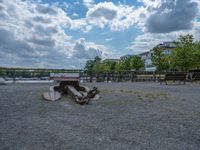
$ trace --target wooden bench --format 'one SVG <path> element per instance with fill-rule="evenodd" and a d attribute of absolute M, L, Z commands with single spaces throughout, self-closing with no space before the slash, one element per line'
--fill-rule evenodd
<path fill-rule="evenodd" d="M 177 80 L 178 81 L 180 85 L 182 81 L 183 84 L 185 84 L 186 80 L 186 73 L 176 72 L 172 73 L 166 73 L 164 78 L 162 79 L 160 79 L 160 83 L 162 84 L 162 82 L 165 82 L 165 84 L 169 83 L 166 81 L 172 81 L 174 84 Z"/>
<path fill-rule="evenodd" d="M 154 74 L 151 74 L 147 75 L 136 75 L 136 81 L 153 81 L 158 79 L 159 81 L 159 78 L 164 78 L 165 75 L 162 74 L 158 75 L 160 74 L 152 75 Z"/>
<path fill-rule="evenodd" d="M 153 75 L 136 75 L 136 81 L 153 81 Z"/>

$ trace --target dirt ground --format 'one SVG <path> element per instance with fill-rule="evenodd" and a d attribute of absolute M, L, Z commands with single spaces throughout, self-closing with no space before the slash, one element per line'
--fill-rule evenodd
<path fill-rule="evenodd" d="M 97 86 L 100 91 L 101 99 L 95 101 L 91 101 L 89 105 L 82 105 L 77 104 L 66 95 L 60 101 L 50 102 L 42 100 L 41 95 L 43 92 L 48 91 L 49 84 L 9 84 L 0 86 L 0 149 L 5 150 L 71 150 L 149 150 L 199 150 L 200 146 L 200 84 L 172 85 L 161 85 L 158 83 L 99 83 L 97 84 L 85 84 L 90 87 Z"/>

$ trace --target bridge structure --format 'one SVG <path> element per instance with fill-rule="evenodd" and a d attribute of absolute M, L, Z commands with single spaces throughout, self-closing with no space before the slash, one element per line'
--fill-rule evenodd
<path fill-rule="evenodd" d="M 83 73 L 84 71 L 85 70 L 75 69 L 53 69 L 37 68 L 12 68 L 0 67 L 0 76 L 14 78 L 24 77 L 25 78 L 36 78 L 45 77 L 49 77 L 51 73 Z"/>

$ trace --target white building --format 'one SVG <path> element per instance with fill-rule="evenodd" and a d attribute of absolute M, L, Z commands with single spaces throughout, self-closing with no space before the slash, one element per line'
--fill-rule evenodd
<path fill-rule="evenodd" d="M 172 52 L 173 48 L 175 48 L 176 47 L 174 43 L 175 42 L 164 42 L 164 43 L 157 45 L 157 47 L 162 48 L 165 55 L 170 55 Z"/>
<path fill-rule="evenodd" d="M 151 59 L 153 51 L 154 50 L 151 50 L 140 54 L 139 55 L 144 62 L 145 65 L 144 70 L 147 71 L 155 71 L 156 69 L 156 68 L 152 63 Z"/>
<path fill-rule="evenodd" d="M 120 62 L 120 59 L 114 59 L 109 58 L 105 59 L 102 61 L 103 63 L 110 62 Z"/>
<path fill-rule="evenodd" d="M 122 61 L 127 59 L 133 56 L 133 55 L 128 54 L 123 56 L 122 57 L 121 55 L 120 60 L 122 60 Z"/>
<path fill-rule="evenodd" d="M 152 50 L 139 54 L 139 55 L 144 62 L 145 66 L 144 70 L 147 71 L 155 71 L 156 69 L 156 68 L 153 64 L 151 60 L 152 55 L 153 51 L 153 49 L 150 49 Z M 172 52 L 173 48 L 175 48 L 175 46 L 174 42 L 165 42 L 156 46 L 157 47 L 161 48 L 163 49 L 163 53 L 166 55 L 170 55 Z"/>

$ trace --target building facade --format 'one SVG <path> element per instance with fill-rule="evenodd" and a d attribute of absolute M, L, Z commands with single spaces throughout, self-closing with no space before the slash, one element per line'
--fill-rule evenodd
<path fill-rule="evenodd" d="M 128 54 L 126 55 L 125 55 L 121 57 L 120 58 L 121 61 L 123 61 L 133 56 L 133 55 Z"/>
<path fill-rule="evenodd" d="M 109 58 L 105 59 L 102 61 L 103 63 L 110 62 L 118 62 L 116 63 L 120 62 L 120 59 L 114 59 Z"/>
<path fill-rule="evenodd" d="M 151 50 L 140 54 L 139 55 L 143 61 L 145 66 L 144 67 L 144 71 L 155 71 L 156 69 L 156 68 L 152 63 L 151 59 L 153 51 L 154 50 Z"/>
<path fill-rule="evenodd" d="M 156 69 L 156 68 L 153 64 L 151 60 L 153 53 L 153 49 L 150 50 L 139 54 L 138 55 L 143 61 L 145 65 L 143 69 L 142 70 L 149 72 L 157 70 Z M 176 46 L 175 46 L 174 42 L 170 42 L 172 41 L 168 42 L 164 42 L 160 44 L 159 44 L 155 47 L 158 47 L 162 49 L 164 54 L 165 56 L 166 54 L 166 56 L 171 54 L 173 50 Z M 126 54 L 128 55 L 125 55 L 121 57 L 119 58 L 121 59 L 106 59 L 102 61 L 104 62 L 118 62 L 123 61 L 135 55 Z"/>
<path fill-rule="evenodd" d="M 144 71 L 155 71 L 156 69 L 156 68 L 153 64 L 151 60 L 153 52 L 153 49 L 150 49 L 152 50 L 139 54 L 139 55 L 144 62 L 145 66 Z M 156 47 L 162 48 L 164 55 L 170 55 L 175 47 L 175 46 L 174 42 L 165 42 L 161 44 L 158 44 Z"/>

